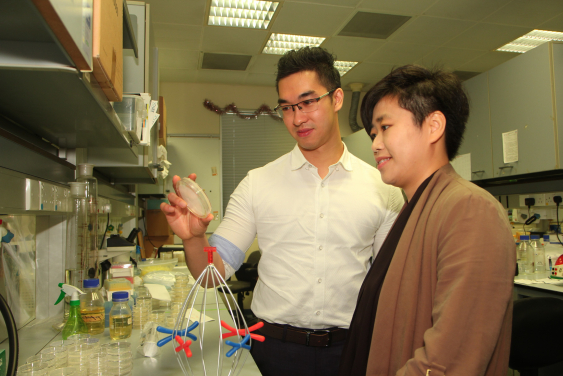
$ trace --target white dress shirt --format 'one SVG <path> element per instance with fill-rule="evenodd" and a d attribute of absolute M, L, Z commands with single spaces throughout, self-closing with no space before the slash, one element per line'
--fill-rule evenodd
<path fill-rule="evenodd" d="M 256 316 L 269 322 L 313 329 L 335 327 L 348 328 L 354 311 L 359 290 L 370 264 L 370 259 L 374 258 L 404 203 L 400 189 L 383 184 L 378 170 L 351 154 L 344 144 L 344 151 L 339 161 L 330 167 L 325 179 L 321 179 L 316 168 L 307 161 L 297 146 L 289 153 L 263 167 L 249 171 L 231 196 L 224 219 L 210 239 L 227 265 L 227 279 L 243 263 L 246 251 L 257 235 L 261 257 L 258 267 L 259 278 L 255 288 L 251 308 Z"/>

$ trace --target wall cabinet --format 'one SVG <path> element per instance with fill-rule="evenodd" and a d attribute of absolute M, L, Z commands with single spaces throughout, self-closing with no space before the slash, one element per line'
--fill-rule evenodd
<path fill-rule="evenodd" d="M 473 180 L 519 176 L 534 173 L 544 173 L 562 168 L 562 141 L 559 136 L 563 129 L 563 43 L 549 42 L 536 48 L 465 82 L 466 87 L 472 101 L 471 112 L 465 139 L 459 154 L 471 152 Z M 518 131 L 518 162 L 504 163 L 503 152 L 503 133 Z"/>
<path fill-rule="evenodd" d="M 488 98 L 488 73 L 486 72 L 464 82 L 464 85 L 470 100 L 470 116 L 468 120 L 464 136 L 464 140 L 459 150 L 459 155 L 471 153 L 471 166 L 472 180 L 476 180 L 489 179 L 493 177 L 490 118 L 490 110 Z"/>

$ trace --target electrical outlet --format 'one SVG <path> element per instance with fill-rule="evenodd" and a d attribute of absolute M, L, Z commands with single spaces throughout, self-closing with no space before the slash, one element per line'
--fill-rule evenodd
<path fill-rule="evenodd" d="M 536 207 L 541 206 L 545 206 L 545 195 L 543 194 L 530 194 L 528 195 L 520 195 L 519 197 L 519 201 L 520 207 L 526 207 L 525 200 L 527 198 L 534 198 L 536 203 L 532 206 Z"/>
<path fill-rule="evenodd" d="M 563 199 L 563 192 L 556 192 L 554 193 L 546 193 L 545 196 L 545 205 L 548 206 L 556 206 L 556 205 L 553 200 L 553 197 L 556 196 L 561 196 Z"/>

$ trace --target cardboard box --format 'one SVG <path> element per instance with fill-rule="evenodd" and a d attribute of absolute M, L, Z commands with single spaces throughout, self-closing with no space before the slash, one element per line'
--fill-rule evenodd
<path fill-rule="evenodd" d="M 109 101 L 122 102 L 123 92 L 123 1 L 117 0 L 94 0 L 93 9 L 93 74 Z"/>
<path fill-rule="evenodd" d="M 151 237 L 160 237 L 164 236 L 167 237 L 173 235 L 172 229 L 169 226 L 164 213 L 159 209 L 155 210 L 146 210 L 147 230 L 147 236 Z"/>
<path fill-rule="evenodd" d="M 161 95 L 159 98 L 159 111 L 160 115 L 159 120 L 160 127 L 159 132 L 159 145 L 162 145 L 166 147 L 167 140 L 166 135 L 167 135 L 166 120 L 167 116 L 166 115 L 166 107 L 164 99 Z"/>

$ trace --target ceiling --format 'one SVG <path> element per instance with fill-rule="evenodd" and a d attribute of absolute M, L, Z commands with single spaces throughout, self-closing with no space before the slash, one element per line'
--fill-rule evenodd
<path fill-rule="evenodd" d="M 432 66 L 438 64 L 455 71 L 484 72 L 518 55 L 514 53 L 494 52 L 496 48 L 534 29 L 563 31 L 563 0 L 286 0 L 281 2 L 278 13 L 267 30 L 261 30 L 213 26 L 207 26 L 206 14 L 210 0 L 147 0 L 151 5 L 151 14 L 155 43 L 159 50 L 160 82 L 218 83 L 223 84 L 274 86 L 276 67 L 279 56 L 260 53 L 271 33 L 298 34 L 327 38 L 321 46 L 336 55 L 338 60 L 360 62 L 341 79 L 344 89 L 348 84 L 358 82 L 370 87 L 387 74 L 394 67 L 410 63 Z M 412 17 L 387 39 L 336 36 L 358 11 L 408 16 Z M 245 71 L 201 69 L 202 55 L 207 52 L 232 54 L 253 55 Z"/>

